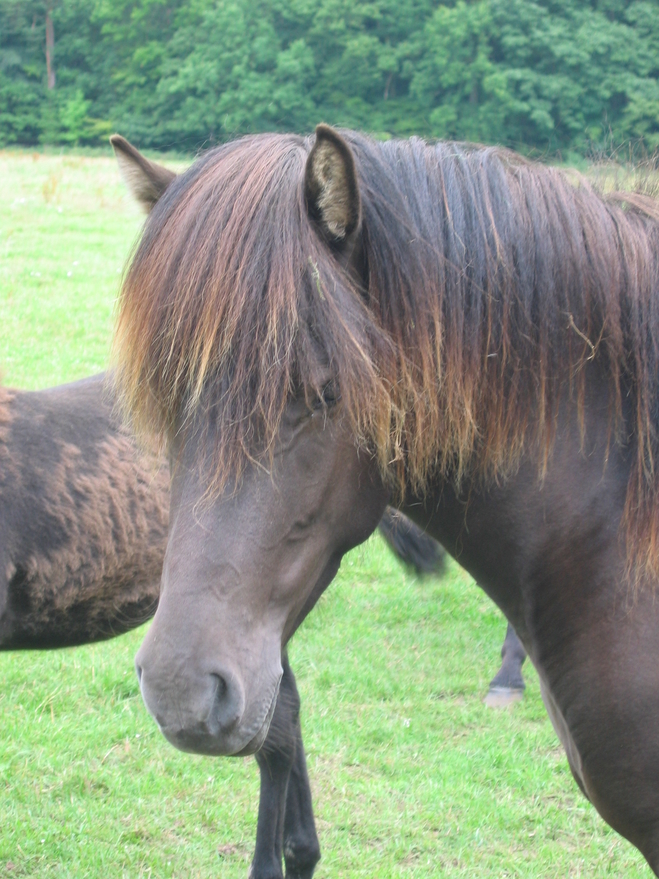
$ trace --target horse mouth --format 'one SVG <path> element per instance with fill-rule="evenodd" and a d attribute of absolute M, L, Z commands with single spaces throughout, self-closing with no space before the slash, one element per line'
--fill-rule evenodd
<path fill-rule="evenodd" d="M 233 756 L 239 757 L 252 755 L 260 750 L 267 736 L 277 703 L 281 680 L 281 676 L 278 681 L 269 707 L 258 731 L 243 749 L 237 752 Z"/>
<path fill-rule="evenodd" d="M 277 703 L 281 679 L 281 674 L 276 682 L 270 702 L 266 710 L 243 730 L 233 728 L 224 735 L 206 721 L 199 721 L 189 724 L 167 726 L 160 717 L 154 715 L 160 731 L 173 746 L 185 752 L 213 756 L 245 756 L 252 755 L 260 749 L 267 736 Z M 241 745 L 246 739 L 248 744 Z"/>

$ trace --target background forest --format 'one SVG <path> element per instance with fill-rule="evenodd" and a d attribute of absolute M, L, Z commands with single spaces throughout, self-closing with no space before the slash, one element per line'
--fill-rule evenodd
<path fill-rule="evenodd" d="M 480 0 L 439 3 L 429 0 L 0 0 L 0 144 L 97 144 L 116 129 L 142 146 L 187 152 L 249 132 L 265 130 L 310 131 L 318 121 L 367 130 L 380 137 L 414 134 L 492 142 L 571 160 L 633 143 L 651 152 L 659 146 L 659 0 Z"/>

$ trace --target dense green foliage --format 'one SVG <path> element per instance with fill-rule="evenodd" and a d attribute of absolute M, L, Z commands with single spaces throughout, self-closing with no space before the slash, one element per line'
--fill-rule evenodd
<path fill-rule="evenodd" d="M 94 143 L 115 128 L 143 146 L 184 150 L 221 141 L 242 133 L 264 130 L 310 131 L 319 120 L 370 131 L 382 136 L 411 134 L 472 139 L 549 152 L 591 152 L 641 140 L 651 150 L 659 146 L 659 0 L 479 0 L 438 3 L 433 0 L 0 0 L 0 144 Z M 47 8 L 54 20 L 56 88 L 47 89 L 44 34 Z"/>

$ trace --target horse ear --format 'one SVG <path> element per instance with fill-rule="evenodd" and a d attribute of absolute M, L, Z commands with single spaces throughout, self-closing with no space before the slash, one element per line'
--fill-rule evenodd
<path fill-rule="evenodd" d="M 359 229 L 361 222 L 361 204 L 354 156 L 350 147 L 340 135 L 328 125 L 321 124 L 316 127 L 316 140 L 307 160 L 305 172 L 305 197 L 310 215 L 319 225 L 329 241 L 337 245 L 345 244 Z"/>
<path fill-rule="evenodd" d="M 120 135 L 115 134 L 110 137 L 110 142 L 114 150 L 122 177 L 128 188 L 147 214 L 149 213 L 169 185 L 177 175 L 172 171 L 145 158 L 136 148 Z"/>

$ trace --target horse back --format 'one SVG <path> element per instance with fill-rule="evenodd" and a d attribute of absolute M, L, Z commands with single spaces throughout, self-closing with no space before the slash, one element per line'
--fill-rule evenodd
<path fill-rule="evenodd" d="M 105 639 L 139 625 L 155 612 L 168 525 L 168 469 L 156 456 L 139 449 L 113 413 L 113 400 L 103 374 L 74 383 L 38 392 L 3 391 L 0 410 L 0 649 L 57 647 Z"/>

